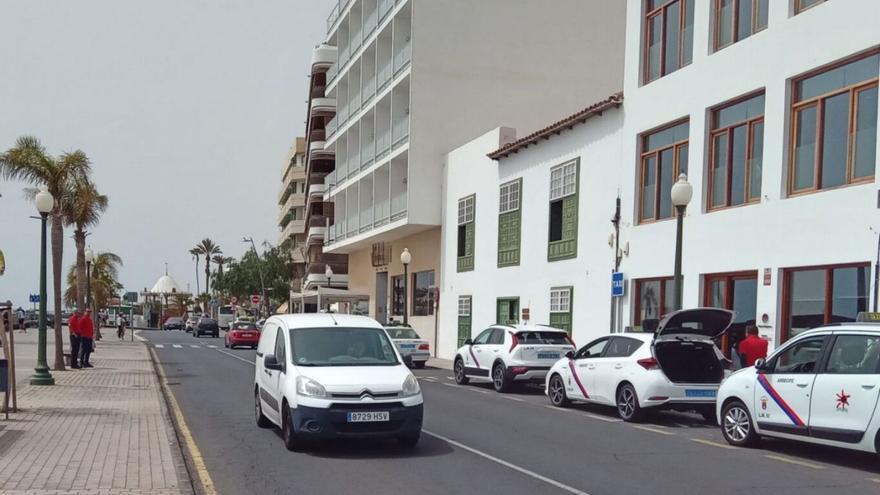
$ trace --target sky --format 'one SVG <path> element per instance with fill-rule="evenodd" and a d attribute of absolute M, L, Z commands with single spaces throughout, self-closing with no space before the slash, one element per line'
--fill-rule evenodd
<path fill-rule="evenodd" d="M 109 209 L 87 240 L 94 252 L 110 251 L 122 256 L 121 281 L 126 290 L 139 291 L 151 287 L 166 268 L 183 290 L 195 290 L 196 266 L 188 250 L 205 237 L 215 240 L 228 256 L 239 257 L 249 247 L 240 240 L 251 235 L 259 246 L 264 241 L 278 243 L 277 202 L 283 165 L 294 138 L 303 134 L 311 51 L 325 36 L 326 19 L 335 0 L 157 0 L 141 1 L 97 0 L 0 0 L 0 150 L 5 151 L 22 135 L 36 135 L 52 155 L 81 148 L 90 157 L 97 188 L 109 196 Z M 28 294 L 39 292 L 39 233 L 35 207 L 22 196 L 24 184 L 0 181 L 0 247 L 6 256 L 6 274 L 0 277 L 0 298 L 28 308 Z M 64 270 L 76 260 L 70 228 L 65 231 Z M 48 289 L 51 310 L 52 279 L 50 261 Z M 200 285 L 204 286 L 204 263 L 199 267 Z"/>

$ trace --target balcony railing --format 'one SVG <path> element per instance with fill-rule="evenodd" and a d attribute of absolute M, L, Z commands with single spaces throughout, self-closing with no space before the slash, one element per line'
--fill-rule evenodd
<path fill-rule="evenodd" d="M 394 123 L 392 137 L 393 135 L 393 141 L 392 145 L 395 146 L 402 143 L 408 138 L 409 124 L 409 120 L 408 116 Z"/>
<path fill-rule="evenodd" d="M 341 47 L 338 58 L 340 66 L 344 66 L 348 61 L 350 57 L 351 51 L 350 43 L 346 43 L 345 46 Z"/>
<path fill-rule="evenodd" d="M 339 67 L 340 69 L 341 65 L 338 61 L 337 63 L 335 63 L 328 69 L 327 74 L 327 80 L 328 84 L 335 79 L 339 72 Z"/>
<path fill-rule="evenodd" d="M 337 131 L 338 127 L 338 119 L 336 118 L 331 119 L 326 125 L 326 137 L 328 138 L 333 135 Z"/>
<path fill-rule="evenodd" d="M 391 197 L 391 221 L 397 220 L 406 216 L 406 190 Z"/>
<path fill-rule="evenodd" d="M 372 164 L 375 158 L 375 141 L 370 141 L 362 148 L 361 153 L 361 168 L 365 168 Z"/>
<path fill-rule="evenodd" d="M 394 4 L 394 0 L 379 0 L 379 8 L 378 12 L 380 22 L 389 14 L 392 9 Z"/>
<path fill-rule="evenodd" d="M 376 159 L 378 160 L 385 156 L 390 149 L 391 145 L 391 130 L 387 129 L 380 133 L 376 141 Z"/>
<path fill-rule="evenodd" d="M 411 47 L 409 40 L 407 41 L 394 56 L 394 73 L 396 74 L 406 67 L 410 63 Z"/>
<path fill-rule="evenodd" d="M 356 28 L 350 39 L 351 53 L 353 54 L 359 48 L 363 41 L 363 35 L 362 26 L 358 25 Z"/>
<path fill-rule="evenodd" d="M 375 201 L 374 209 L 375 217 L 374 222 L 374 226 L 379 226 L 387 222 L 389 218 L 390 214 L 389 207 L 389 201 L 387 197 L 386 198 Z"/>
<path fill-rule="evenodd" d="M 378 10 L 374 10 L 366 15 L 365 20 L 365 26 L 364 28 L 365 38 L 369 36 L 376 28 L 378 24 Z"/>
<path fill-rule="evenodd" d="M 342 7 L 339 3 L 333 7 L 327 19 L 327 32 L 329 33 L 337 20 L 338 20 Z"/>
<path fill-rule="evenodd" d="M 349 156 L 348 171 L 349 169 L 349 176 L 352 176 L 358 172 L 360 167 L 360 154 L 359 149 Z"/>
<path fill-rule="evenodd" d="M 369 78 L 364 82 L 363 87 L 361 95 L 362 102 L 365 106 L 375 94 L 376 86 L 376 77 L 371 77 L 373 78 Z"/>
<path fill-rule="evenodd" d="M 353 96 L 352 96 L 350 104 L 350 112 L 353 114 L 357 112 L 361 107 L 361 92 L 357 90 Z"/>
<path fill-rule="evenodd" d="M 379 69 L 377 73 L 377 91 L 381 91 L 390 81 L 393 75 L 393 62 L 390 58 L 383 62 Z"/>
<path fill-rule="evenodd" d="M 350 105 L 347 100 L 341 107 L 340 105 L 337 115 L 338 120 L 340 125 L 344 125 L 344 123 L 348 120 L 349 114 Z"/>
<path fill-rule="evenodd" d="M 372 228 L 372 208 L 368 208 L 361 209 L 360 216 L 360 227 L 359 232 L 362 233 Z"/>

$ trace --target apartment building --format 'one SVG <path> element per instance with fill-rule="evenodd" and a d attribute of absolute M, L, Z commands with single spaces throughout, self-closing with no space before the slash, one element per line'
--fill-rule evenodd
<path fill-rule="evenodd" d="M 531 321 L 570 329 L 579 344 L 606 331 L 642 330 L 673 309 L 676 220 L 669 191 L 682 172 L 695 190 L 683 220 L 683 307 L 714 306 L 730 308 L 738 313 L 731 337 L 721 341 L 724 352 L 747 325 L 754 325 L 775 346 L 805 329 L 828 323 L 852 321 L 859 312 L 875 307 L 871 265 L 877 257 L 880 217 L 876 179 L 880 40 L 880 3 L 868 0 L 717 0 L 631 0 L 627 1 L 626 58 L 622 110 L 607 111 L 575 125 L 549 126 L 533 138 L 507 143 L 489 134 L 476 139 L 448 155 L 444 213 L 444 253 L 441 298 L 457 301 L 457 307 L 440 309 L 440 353 L 449 358 L 459 340 L 499 321 L 520 319 L 526 307 Z M 615 255 L 619 256 L 624 295 L 611 297 Z M 618 197 L 622 207 L 617 251 L 611 222 Z M 481 175 L 474 175 L 466 168 L 482 156 Z M 476 241 L 459 243 L 460 232 Z M 461 270 L 462 257 L 473 272 Z"/>
<path fill-rule="evenodd" d="M 570 107 L 618 90 L 622 84 L 624 4 L 615 0 L 594 1 L 558 0 L 549 8 L 545 3 L 520 0 L 445 1 L 421 0 L 342 0 L 329 18 L 326 46 L 335 48 L 338 56 L 325 75 L 322 103 L 333 102 L 335 115 L 324 120 L 322 149 L 313 141 L 309 152 L 332 159 L 331 171 L 320 178 L 325 191 L 322 200 L 326 223 L 308 228 L 327 230 L 322 255 L 347 256 L 348 289 L 369 297 L 369 314 L 383 322 L 391 318 L 400 321 L 406 311 L 410 324 L 431 341 L 437 324 L 435 288 L 439 286 L 441 209 L 443 157 L 451 149 L 503 122 L 525 128 L 562 116 Z M 406 248 L 411 253 L 410 280 L 405 280 L 399 254 Z"/>
<path fill-rule="evenodd" d="M 281 185 L 278 201 L 279 206 L 278 221 L 280 232 L 278 240 L 278 246 L 285 246 L 290 250 L 296 265 L 304 264 L 305 208 L 306 185 L 305 176 L 305 138 L 297 137 L 290 148 L 282 170 Z M 294 287 L 298 287 L 302 280 L 294 280 Z"/>

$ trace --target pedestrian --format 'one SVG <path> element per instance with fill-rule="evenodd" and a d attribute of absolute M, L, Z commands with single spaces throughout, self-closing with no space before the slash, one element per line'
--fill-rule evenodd
<path fill-rule="evenodd" d="M 94 342 L 94 322 L 91 316 L 91 310 L 87 309 L 84 315 L 79 321 L 79 335 L 81 340 L 80 347 L 80 364 L 82 368 L 91 368 L 94 366 L 88 361 L 93 350 Z"/>
<path fill-rule="evenodd" d="M 73 369 L 80 369 L 79 358 L 81 343 L 79 332 L 79 326 L 81 322 L 81 311 L 77 308 L 69 319 L 68 325 L 71 352 L 70 353 L 70 367 Z"/>
<path fill-rule="evenodd" d="M 119 340 L 124 340 L 125 332 L 125 320 L 122 316 L 118 317 L 118 326 L 117 335 Z"/>
<path fill-rule="evenodd" d="M 25 320 L 26 314 L 23 308 L 19 307 L 16 311 L 17 320 L 19 329 L 24 330 L 25 328 Z"/>
<path fill-rule="evenodd" d="M 756 326 L 751 325 L 746 329 L 747 337 L 739 342 L 738 351 L 740 354 L 743 367 L 748 367 L 753 366 L 757 360 L 766 358 L 768 350 L 768 341 L 760 337 Z"/>

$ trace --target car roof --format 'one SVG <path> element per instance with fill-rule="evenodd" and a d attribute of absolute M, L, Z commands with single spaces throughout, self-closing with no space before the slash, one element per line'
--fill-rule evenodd
<path fill-rule="evenodd" d="M 384 328 L 375 320 L 365 316 L 343 314 L 327 313 L 302 313 L 296 314 L 275 315 L 269 318 L 266 322 L 279 322 L 289 329 L 300 328 L 335 327 Z"/>
<path fill-rule="evenodd" d="M 815 335 L 820 335 L 838 332 L 847 332 L 868 333 L 875 334 L 880 333 L 880 324 L 874 323 L 852 322 L 846 322 L 822 326 L 803 331 L 797 334 L 796 338 L 800 338 L 804 336 Z"/>
<path fill-rule="evenodd" d="M 548 325 L 540 324 L 498 324 L 492 326 L 511 329 L 517 332 L 526 331 L 540 331 L 561 332 L 565 333 L 565 330 Z"/>

